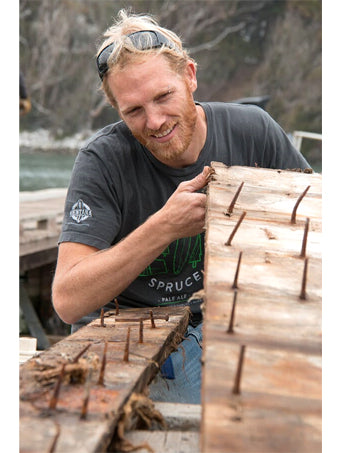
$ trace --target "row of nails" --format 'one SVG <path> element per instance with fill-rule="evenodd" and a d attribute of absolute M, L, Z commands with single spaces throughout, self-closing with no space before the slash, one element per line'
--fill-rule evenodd
<path fill-rule="evenodd" d="M 104 322 L 104 310 L 102 307 L 101 312 L 100 319 L 100 323 L 101 327 L 106 327 L 105 323 Z M 115 305 L 115 315 L 118 316 L 119 314 L 119 306 L 117 298 L 114 299 Z"/>
<path fill-rule="evenodd" d="M 240 346 L 240 352 L 238 364 L 235 376 L 233 389 L 232 392 L 234 394 L 240 394 L 240 386 L 242 371 L 243 360 L 245 352 L 245 345 Z M 235 289 L 234 294 L 233 304 L 228 328 L 227 332 L 231 333 L 235 332 L 233 328 L 234 324 L 235 309 L 237 296 L 237 290 Z M 234 197 L 227 210 L 226 215 L 231 216 L 237 199 L 240 193 L 244 183 L 242 182 L 239 187 Z M 236 232 L 246 215 L 246 212 L 243 212 L 240 218 L 227 241 L 224 245 L 230 245 Z M 237 288 L 237 282 L 240 268 L 242 253 L 240 251 L 238 263 L 236 270 L 234 279 L 233 288 L 236 288 Z"/>
<path fill-rule="evenodd" d="M 305 258 L 301 289 L 300 295 L 300 299 L 305 300 L 306 296 L 307 268 L 308 266 L 308 258 L 305 259 L 306 251 L 307 237 L 308 235 L 310 218 L 307 218 L 306 221 L 300 257 Z M 227 331 L 227 333 L 234 333 L 234 323 L 237 295 L 237 284 L 241 261 L 242 255 L 242 251 L 239 254 L 238 262 L 232 287 L 234 290 L 234 295 L 232 307 L 229 324 Z M 237 368 L 235 376 L 232 394 L 240 394 L 240 386 L 242 373 L 242 369 L 246 345 L 241 345 Z M 291 216 L 291 223 L 296 223 L 296 212 L 299 204 L 311 186 L 308 186 L 298 199 Z M 225 245 L 231 245 L 231 242 L 238 228 L 246 215 L 245 210 L 241 216 Z M 239 187 L 237 192 L 234 197 L 231 204 L 227 210 L 226 215 L 231 215 L 235 203 L 242 188 L 243 182 Z"/>
<path fill-rule="evenodd" d="M 305 258 L 306 254 L 307 241 L 309 229 L 310 220 L 311 219 L 307 218 L 306 219 L 303 236 L 300 256 L 301 258 Z M 231 233 L 227 241 L 224 245 L 228 246 L 232 246 L 231 245 L 232 240 L 235 235 L 237 230 L 242 222 L 246 215 L 246 211 L 244 211 L 240 217 L 237 223 Z"/>
<path fill-rule="evenodd" d="M 239 258 L 237 267 L 234 280 L 232 287 L 234 290 L 233 302 L 232 307 L 229 324 L 227 332 L 230 333 L 234 333 L 234 329 L 233 328 L 234 324 L 235 312 L 237 297 L 237 287 L 238 289 L 237 283 L 238 275 L 241 261 L 242 253 L 241 251 L 239 254 Z M 302 300 L 306 300 L 306 290 L 307 280 L 308 258 L 306 258 L 304 262 L 303 277 L 302 275 L 301 289 L 299 297 Z"/>
<path fill-rule="evenodd" d="M 307 241 L 309 229 L 310 220 L 308 217 L 306 220 L 303 237 L 301 250 L 300 257 L 305 259 L 306 255 L 306 251 Z M 306 258 L 305 261 L 302 281 L 302 285 L 300 295 L 300 299 L 305 300 L 306 298 L 306 290 L 307 274 L 308 258 Z M 225 245 L 230 246 L 235 235 L 238 229 L 246 215 L 246 210 L 241 215 L 237 223 L 231 233 Z M 310 186 L 307 187 L 298 199 L 293 210 L 291 218 L 291 223 L 296 223 L 296 212 L 299 204 L 309 190 Z M 225 214 L 229 216 L 232 214 L 234 206 L 243 186 L 244 183 L 242 182 L 233 198 L 233 199 Z M 241 262 L 242 252 L 240 252 L 238 262 L 232 287 L 235 290 L 238 286 L 237 284 L 240 267 Z M 235 294 L 234 301 L 236 298 Z"/>
<path fill-rule="evenodd" d="M 225 215 L 230 216 L 232 215 L 235 204 L 238 198 L 244 184 L 244 182 L 242 182 L 238 188 L 230 204 L 225 213 Z M 292 212 L 291 219 L 291 223 L 294 224 L 296 223 L 296 215 L 297 209 L 300 203 L 305 196 L 308 191 L 310 187 L 310 185 L 306 187 L 306 188 L 297 200 Z M 227 244 L 225 245 L 229 245 L 231 244 Z M 240 222 L 241 223 L 242 219 Z"/>
<path fill-rule="evenodd" d="M 306 254 L 307 239 L 308 237 L 310 219 L 308 217 L 306 220 L 303 237 L 301 250 L 300 257 L 305 258 Z M 229 246 L 231 246 L 232 241 L 238 229 L 246 215 L 246 211 L 244 211 L 241 215 L 238 221 L 232 231 L 228 239 L 225 243 L 224 245 Z"/>
<path fill-rule="evenodd" d="M 159 316 L 154 315 L 153 311 L 151 309 L 148 316 L 148 317 L 144 316 L 140 316 L 136 318 L 118 318 L 117 317 L 116 322 L 138 322 L 143 321 L 149 319 L 151 322 L 151 326 L 152 328 L 156 328 L 155 321 L 155 319 L 161 319 L 167 321 L 169 320 L 169 316 L 168 314 Z M 106 325 L 104 322 L 104 310 L 102 307 L 100 317 L 100 326 L 102 327 L 106 327 Z M 117 301 L 115 298 L 116 303 L 117 305 Z M 118 311 L 115 313 L 118 314 Z"/>
<path fill-rule="evenodd" d="M 309 258 L 305 258 L 304 262 L 304 266 L 302 280 L 300 296 L 299 295 L 300 299 L 304 300 L 306 299 L 306 295 L 307 275 L 307 271 Z M 238 287 L 238 279 L 241 263 L 242 255 L 242 251 L 240 251 L 237 265 L 235 273 L 234 280 L 232 285 L 232 289 L 237 289 Z"/>
<path fill-rule="evenodd" d="M 233 390 L 233 394 L 240 394 L 240 385 L 242 372 L 242 368 L 245 349 L 245 345 L 242 345 L 241 347 L 237 370 L 236 373 Z M 63 364 L 54 389 L 52 397 L 50 401 L 49 408 L 54 409 L 56 408 L 61 385 L 65 372 L 65 364 Z M 85 386 L 85 394 L 82 405 L 80 417 L 82 420 L 86 419 L 90 393 L 90 383 L 91 369 Z M 104 385 L 104 375 L 106 363 L 106 356 L 108 343 L 106 340 L 104 347 L 102 362 L 98 381 L 98 385 Z M 123 360 L 128 363 L 129 360 L 130 326 L 128 327 Z M 233 331 L 233 313 L 232 315 L 228 332 Z M 234 299 L 233 310 L 235 310 L 236 295 L 238 291 L 234 291 Z M 139 343 L 141 339 L 139 334 Z M 141 321 L 140 326 L 143 324 Z"/>
<path fill-rule="evenodd" d="M 51 398 L 49 404 L 49 408 L 52 409 L 56 408 L 61 386 L 62 381 L 65 373 L 65 364 L 63 364 L 59 375 L 57 379 L 55 387 Z M 107 351 L 108 343 L 109 342 L 105 341 L 104 349 L 102 359 L 101 367 L 97 384 L 100 385 L 104 385 L 104 378 L 105 370 L 107 359 Z M 89 401 L 90 387 L 90 379 L 88 376 L 85 392 L 85 397 L 82 406 L 80 419 L 85 419 L 86 417 L 88 401 Z M 124 362 L 129 362 L 130 330 L 128 326 L 124 350 L 123 359 Z M 88 349 L 92 345 L 90 343 L 84 348 L 83 348 L 73 361 L 75 364 L 79 359 Z M 139 343 L 143 343 L 143 321 L 141 318 L 139 329 Z M 151 316 L 151 320 L 154 324 L 153 316 L 153 312 Z"/>
<path fill-rule="evenodd" d="M 234 394 L 240 394 L 240 386 L 242 373 L 242 369 L 245 351 L 245 345 L 241 345 L 238 363 L 234 381 L 234 384 L 232 392 Z M 235 288 L 234 293 L 233 302 L 231 312 L 229 324 L 227 331 L 227 333 L 234 333 L 234 323 L 236 304 L 238 291 Z M 307 268 L 308 258 L 306 258 L 305 261 L 303 277 L 302 282 L 302 287 L 300 295 L 300 299 L 306 299 L 306 294 L 305 290 L 306 284 Z M 240 252 L 239 257 L 238 267 L 236 273 L 234 284 L 236 284 L 237 277 L 240 264 L 241 260 L 242 252 Z"/>

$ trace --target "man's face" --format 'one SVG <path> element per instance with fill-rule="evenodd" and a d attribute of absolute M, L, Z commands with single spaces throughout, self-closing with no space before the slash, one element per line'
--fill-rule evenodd
<path fill-rule="evenodd" d="M 195 68 L 190 62 L 182 76 L 173 71 L 165 57 L 160 55 L 127 65 L 123 70 L 109 74 L 108 84 L 116 99 L 120 115 L 139 142 L 149 149 L 154 156 L 163 162 L 171 165 L 184 155 L 191 145 L 196 124 L 197 112 L 192 95 L 197 86 Z"/>

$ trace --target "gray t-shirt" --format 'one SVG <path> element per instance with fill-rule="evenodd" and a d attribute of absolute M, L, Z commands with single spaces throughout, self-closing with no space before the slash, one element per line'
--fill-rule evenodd
<path fill-rule="evenodd" d="M 105 127 L 89 140 L 80 151 L 75 161 L 65 205 L 65 214 L 60 242 L 79 242 L 102 249 L 108 248 L 125 237 L 165 204 L 180 182 L 192 179 L 202 171 L 204 166 L 216 161 L 231 165 L 286 169 L 299 168 L 304 169 L 310 166 L 300 153 L 294 148 L 281 128 L 266 112 L 256 106 L 222 103 L 200 103 L 205 112 L 207 121 L 207 135 L 205 144 L 196 163 L 181 169 L 172 168 L 160 162 L 136 140 L 123 121 Z M 121 307 L 146 307 L 185 304 L 193 293 L 203 288 L 204 234 L 194 237 L 175 240 L 118 298 Z M 199 311 L 199 304 L 194 303 L 193 312 Z M 114 308 L 113 303 L 109 303 L 108 308 Z"/>

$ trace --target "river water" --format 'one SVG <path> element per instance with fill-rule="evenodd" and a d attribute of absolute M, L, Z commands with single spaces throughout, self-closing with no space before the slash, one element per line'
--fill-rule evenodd
<path fill-rule="evenodd" d="M 20 165 L 19 171 L 20 187 L 20 191 L 31 191 L 52 188 L 63 188 L 68 186 L 69 181 L 73 165 L 76 155 L 71 153 L 62 153 L 51 151 L 39 151 L 41 152 L 27 153 L 20 153 L 20 157 L 19 161 Z"/>
<path fill-rule="evenodd" d="M 72 136 L 57 140 L 51 134 L 48 130 L 42 129 L 38 129 L 34 131 L 21 131 L 19 135 L 19 181 L 20 191 L 31 191 L 52 188 L 65 188 L 68 186 L 74 162 L 78 151 L 85 140 L 94 133 L 91 131 L 82 131 Z"/>

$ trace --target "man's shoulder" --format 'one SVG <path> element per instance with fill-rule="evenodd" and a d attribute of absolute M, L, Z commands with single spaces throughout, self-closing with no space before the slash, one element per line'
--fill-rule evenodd
<path fill-rule="evenodd" d="M 227 102 L 208 102 L 201 104 L 206 114 L 209 129 L 213 128 L 218 134 L 219 130 L 225 136 L 231 133 L 238 134 L 239 136 L 252 133 L 255 135 L 258 130 L 261 134 L 270 126 L 270 116 L 261 108 L 257 106 Z"/>
<path fill-rule="evenodd" d="M 85 150 L 90 149 L 94 150 L 104 148 L 108 146 L 112 146 L 116 144 L 120 144 L 120 147 L 124 146 L 126 142 L 129 146 L 135 140 L 125 123 L 123 121 L 119 121 L 112 124 L 107 125 L 101 129 L 97 131 L 86 140 L 82 145 L 81 149 Z"/>
<path fill-rule="evenodd" d="M 243 104 L 232 102 L 221 102 L 215 101 L 213 102 L 204 102 L 198 103 L 206 110 L 210 110 L 214 113 L 219 113 L 228 115 L 241 116 L 267 116 L 267 113 L 260 107 L 255 105 L 249 104 Z"/>

